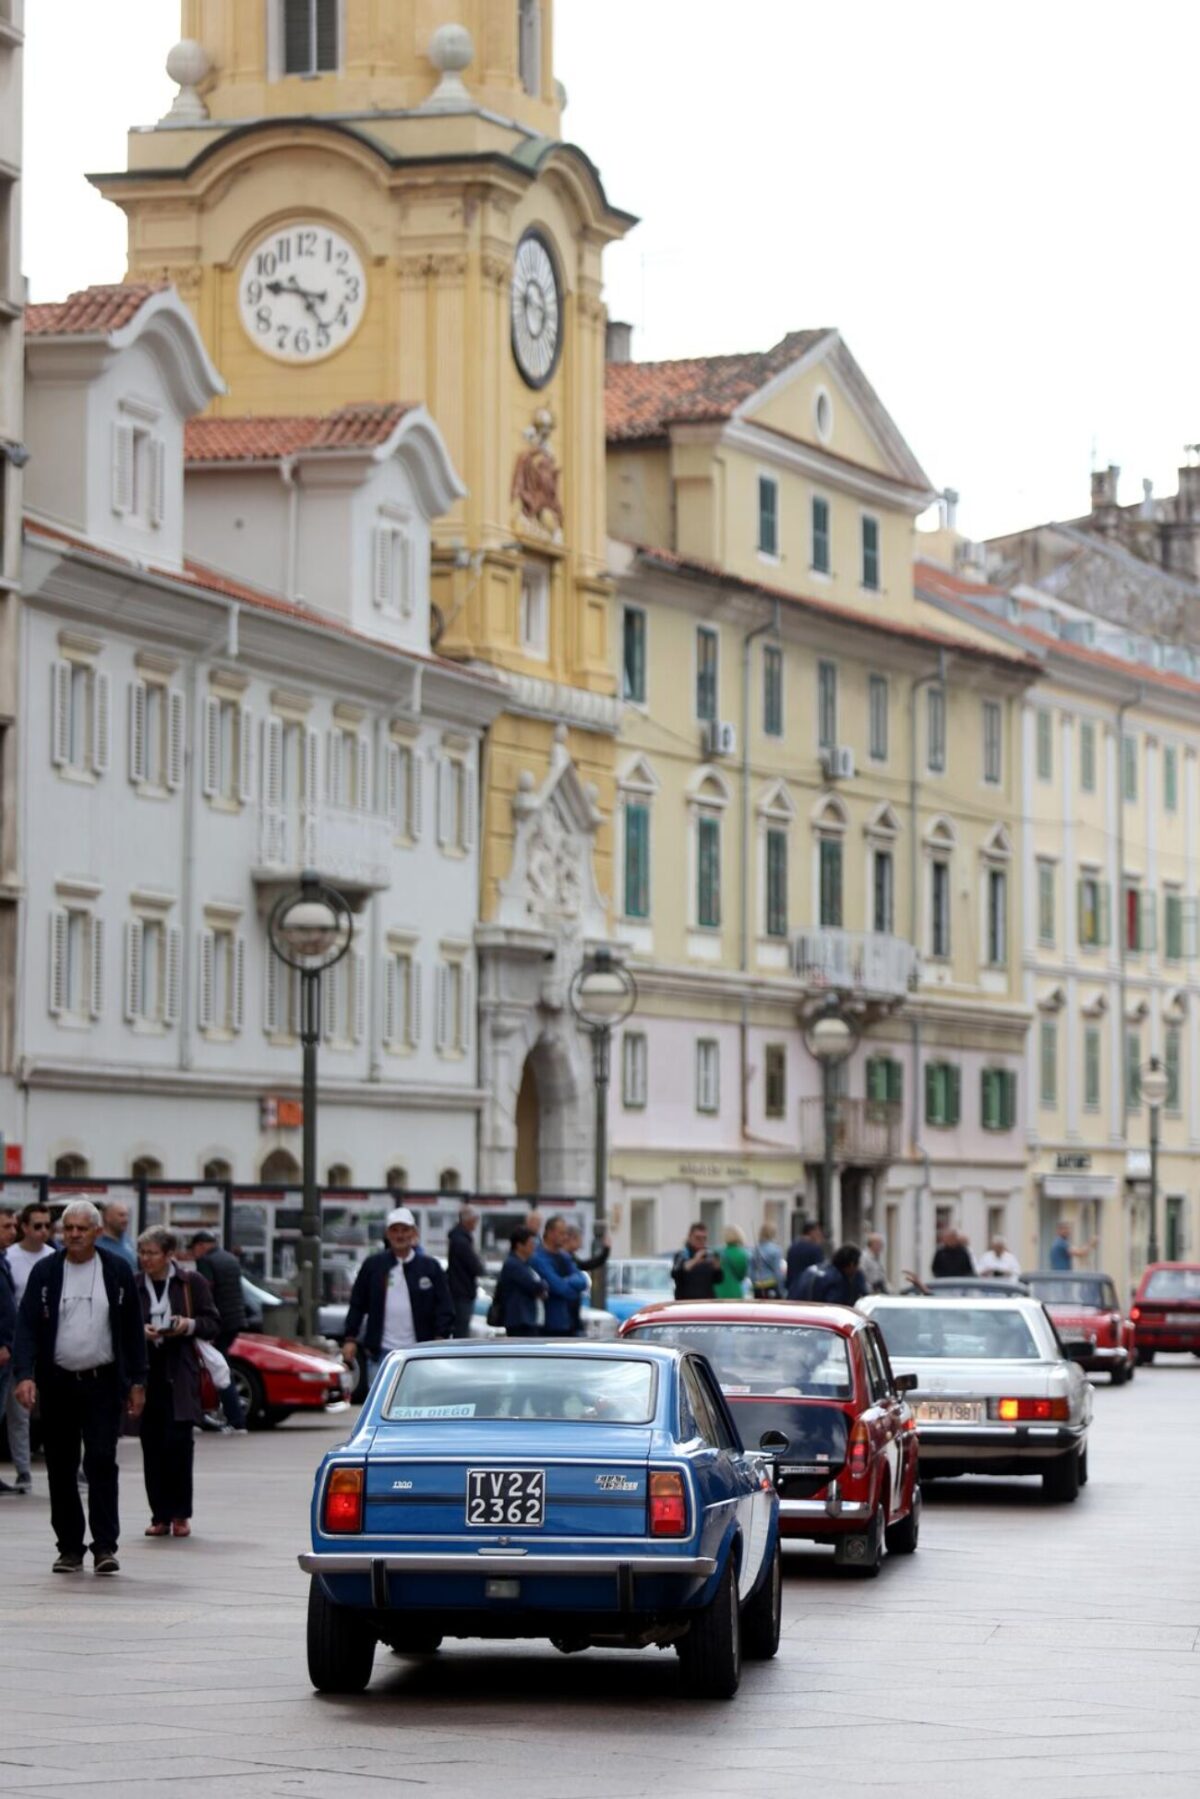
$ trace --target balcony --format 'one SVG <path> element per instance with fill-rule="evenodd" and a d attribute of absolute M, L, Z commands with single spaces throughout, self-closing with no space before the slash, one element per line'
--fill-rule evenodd
<path fill-rule="evenodd" d="M 899 1005 L 918 981 L 918 958 L 916 948 L 904 939 L 881 933 L 859 933 L 827 928 L 797 934 L 793 940 L 793 968 L 797 976 L 812 990 L 827 990 L 867 1004 Z"/>
<path fill-rule="evenodd" d="M 839 1098 L 835 1142 L 835 1159 L 840 1164 L 884 1164 L 892 1162 L 901 1151 L 902 1107 L 898 1104 L 861 1099 Z M 800 1152 L 805 1161 L 820 1162 L 824 1155 L 824 1102 L 819 1096 L 800 1100 Z"/>
<path fill-rule="evenodd" d="M 252 874 L 260 884 L 282 884 L 297 878 L 307 868 L 347 895 L 383 890 L 392 883 L 392 826 L 389 818 L 353 809 L 324 806 L 310 812 L 286 808 L 263 808 L 259 815 L 258 859 Z"/>

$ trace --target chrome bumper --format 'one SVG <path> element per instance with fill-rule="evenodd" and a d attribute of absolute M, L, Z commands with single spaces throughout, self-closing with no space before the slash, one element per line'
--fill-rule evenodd
<path fill-rule="evenodd" d="M 522 1550 L 465 1553 L 420 1552 L 377 1555 L 362 1551 L 304 1552 L 297 1557 L 300 1569 L 311 1574 L 371 1574 L 377 1569 L 383 1573 L 486 1574 L 617 1576 L 626 1569 L 632 1576 L 677 1575 L 707 1578 L 717 1570 L 716 1558 L 706 1556 L 590 1555 L 531 1554 Z"/>
<path fill-rule="evenodd" d="M 838 1496 L 832 1494 L 828 1499 L 780 1500 L 779 1509 L 781 1518 L 798 1517 L 808 1518 L 849 1519 L 867 1518 L 871 1514 L 868 1503 L 852 1502 L 842 1502 Z"/>

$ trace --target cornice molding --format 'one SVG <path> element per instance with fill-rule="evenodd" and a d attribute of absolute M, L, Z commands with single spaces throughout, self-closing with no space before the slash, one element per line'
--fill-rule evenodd
<path fill-rule="evenodd" d="M 825 485 L 915 517 L 929 506 L 931 495 L 928 490 L 902 484 L 894 479 L 876 479 L 869 471 L 855 468 L 837 456 L 828 454 L 818 446 L 809 446 L 783 437 L 774 431 L 756 426 L 750 419 L 734 418 L 721 430 L 719 442 L 764 461 L 817 480 Z"/>
<path fill-rule="evenodd" d="M 46 1090 L 145 1095 L 173 1098 L 217 1098 L 256 1101 L 264 1092 L 300 1097 L 300 1082 L 267 1069 L 241 1074 L 109 1064 L 31 1057 L 19 1062 L 16 1079 L 19 1086 Z M 436 1083 L 342 1082 L 321 1074 L 321 1106 L 363 1106 L 374 1109 L 427 1110 L 434 1107 L 457 1112 L 479 1112 L 487 1095 L 476 1087 L 454 1087 Z"/>

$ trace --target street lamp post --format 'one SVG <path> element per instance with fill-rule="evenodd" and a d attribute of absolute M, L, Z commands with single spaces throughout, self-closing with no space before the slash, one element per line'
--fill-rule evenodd
<path fill-rule="evenodd" d="M 629 970 L 614 959 L 611 950 L 602 946 L 586 956 L 571 983 L 569 999 L 575 1017 L 592 1039 L 595 1098 L 594 1149 L 595 1242 L 593 1253 L 597 1253 L 604 1237 L 607 1221 L 608 1139 L 608 1092 L 610 1073 L 612 1029 L 625 1021 L 636 1006 L 636 984 Z M 592 1303 L 602 1309 L 606 1300 L 606 1270 L 602 1263 L 593 1273 Z"/>
<path fill-rule="evenodd" d="M 1169 1095 L 1170 1076 L 1158 1057 L 1152 1056 L 1140 1073 L 1141 1092 L 1149 1107 L 1150 1207 L 1147 1252 L 1147 1263 L 1157 1262 L 1159 1252 L 1157 1228 L 1158 1196 L 1158 1165 L 1160 1110 Z"/>
<path fill-rule="evenodd" d="M 298 888 L 283 894 L 274 905 L 268 923 L 268 937 L 273 954 L 300 975 L 300 1034 L 303 1052 L 302 1099 L 302 1190 L 299 1329 L 303 1340 L 316 1338 L 321 1280 L 321 1216 L 316 1162 L 317 1092 L 317 1054 L 321 1025 L 321 977 L 348 952 L 353 928 L 349 906 L 340 894 L 320 881 L 314 871 L 303 871 Z"/>
<path fill-rule="evenodd" d="M 822 1230 L 828 1236 L 832 1219 L 832 1193 L 835 1168 L 838 1109 L 836 1070 L 853 1052 L 859 1039 L 859 1032 L 852 1020 L 841 1011 L 836 999 L 831 999 L 825 1009 L 808 1023 L 804 1041 L 821 1068 L 823 1112 L 823 1163 L 819 1215 Z"/>

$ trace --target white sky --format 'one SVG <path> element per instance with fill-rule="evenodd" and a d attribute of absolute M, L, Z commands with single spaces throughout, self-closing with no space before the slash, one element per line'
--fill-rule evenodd
<path fill-rule="evenodd" d="M 607 256 L 609 312 L 635 322 L 635 356 L 659 357 L 767 347 L 791 327 L 837 325 L 935 483 L 962 490 L 961 526 L 979 536 L 1086 509 L 1091 460 L 1122 464 L 1122 499 L 1139 497 L 1141 476 L 1172 492 L 1183 444 L 1200 438 L 1200 368 L 1196 355 L 1197 229 L 1190 192 L 1196 167 L 1195 86 L 1200 59 L 1200 6 L 1163 0 L 742 0 L 556 0 L 556 66 L 570 97 L 564 129 L 598 164 L 611 200 L 645 221 Z M 178 0 L 31 0 L 27 14 L 24 260 L 35 300 L 123 273 L 124 220 L 84 182 L 83 171 L 124 167 L 126 125 L 158 118 L 173 94 L 162 60 L 178 33 Z"/>

